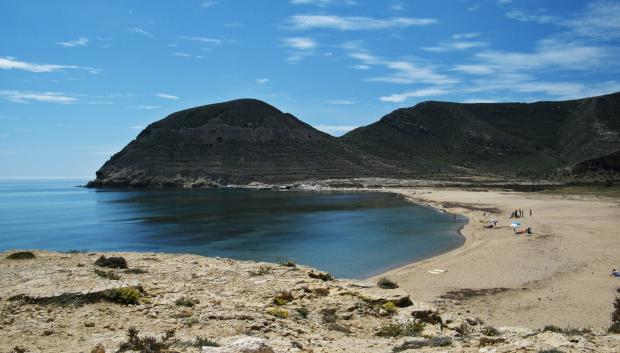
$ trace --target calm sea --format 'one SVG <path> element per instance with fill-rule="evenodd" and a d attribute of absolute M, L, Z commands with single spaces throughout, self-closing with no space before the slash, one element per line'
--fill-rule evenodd
<path fill-rule="evenodd" d="M 91 251 L 141 251 L 178 252 L 270 262 L 291 259 L 298 263 L 313 266 L 341 277 L 360 278 L 455 248 L 464 242 L 456 231 L 466 220 L 425 207 L 411 204 L 393 194 L 374 192 L 284 192 L 220 189 L 177 191 L 168 190 L 144 191 L 94 190 L 74 186 L 84 184 L 86 180 L 0 180 L 0 251 L 11 249 L 86 250 Z"/>

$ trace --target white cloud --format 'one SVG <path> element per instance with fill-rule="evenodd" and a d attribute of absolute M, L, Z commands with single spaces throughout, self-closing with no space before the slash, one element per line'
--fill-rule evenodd
<path fill-rule="evenodd" d="M 13 57 L 0 57 L 0 69 L 9 70 L 14 69 L 27 71 L 35 73 L 46 73 L 51 72 L 62 71 L 66 69 L 72 69 L 85 70 L 89 72 L 94 74 L 99 73 L 100 70 L 94 68 L 72 65 L 41 64 L 22 61 L 20 61 Z"/>
<path fill-rule="evenodd" d="M 505 17 L 523 22 L 535 22 L 541 24 L 545 24 L 553 22 L 557 20 L 555 17 L 545 14 L 540 11 L 534 13 L 530 12 L 527 12 L 523 10 L 514 9 L 507 12 Z"/>
<path fill-rule="evenodd" d="M 306 50 L 316 48 L 317 44 L 313 39 L 306 37 L 293 37 L 289 38 L 286 38 L 282 40 L 285 44 L 286 45 L 293 48 L 302 50 Z"/>
<path fill-rule="evenodd" d="M 222 44 L 222 40 L 215 38 L 200 37 L 190 36 L 180 36 L 179 39 L 191 41 L 196 41 L 209 44 L 220 45 Z"/>
<path fill-rule="evenodd" d="M 584 13 L 562 22 L 562 25 L 568 27 L 572 33 L 580 36 L 596 38 L 600 40 L 608 41 L 620 38 L 620 2 L 616 1 L 596 1 L 588 4 Z"/>
<path fill-rule="evenodd" d="M 507 4 L 512 3 L 513 0 L 498 0 L 496 1 L 500 4 Z"/>
<path fill-rule="evenodd" d="M 0 90 L 0 97 L 12 102 L 19 103 L 39 102 L 68 104 L 77 102 L 78 98 L 58 92 L 30 92 L 26 91 L 4 90 Z"/>
<path fill-rule="evenodd" d="M 351 67 L 358 70 L 369 70 L 371 67 L 368 65 L 363 64 L 360 64 L 356 65 L 352 65 Z"/>
<path fill-rule="evenodd" d="M 475 38 L 480 36 L 480 33 L 476 32 L 472 32 L 468 33 L 457 33 L 452 35 L 452 38 L 455 39 L 470 39 Z"/>
<path fill-rule="evenodd" d="M 461 103 L 496 103 L 499 101 L 490 99 L 472 98 L 470 98 L 468 99 L 462 100 Z"/>
<path fill-rule="evenodd" d="M 175 52 L 171 54 L 174 56 L 190 58 L 203 59 L 204 57 L 205 56 L 198 55 L 194 55 L 182 52 Z"/>
<path fill-rule="evenodd" d="M 492 65 L 480 64 L 460 64 L 462 65 L 457 65 L 451 70 L 476 75 L 485 75 L 493 73 L 496 71 Z"/>
<path fill-rule="evenodd" d="M 290 3 L 294 5 L 311 5 L 321 7 L 325 7 L 333 5 L 344 5 L 353 6 L 359 4 L 354 0 L 290 0 Z"/>
<path fill-rule="evenodd" d="M 201 7 L 208 8 L 213 6 L 217 4 L 219 2 L 215 1 L 204 1 L 203 3 L 202 1 Z"/>
<path fill-rule="evenodd" d="M 147 126 L 141 125 L 133 125 L 135 126 L 131 126 L 128 128 L 135 130 L 142 130 Z"/>
<path fill-rule="evenodd" d="M 256 79 L 256 83 L 260 85 L 268 84 L 267 83 L 271 80 L 268 78 L 258 78 L 260 79 Z"/>
<path fill-rule="evenodd" d="M 68 47 L 85 46 L 88 44 L 89 40 L 87 37 L 79 37 L 78 39 L 71 41 L 61 42 L 57 42 L 57 44 L 62 46 L 64 47 Z"/>
<path fill-rule="evenodd" d="M 337 105 L 352 105 L 356 103 L 356 101 L 349 99 L 334 99 L 332 100 L 328 100 L 327 102 L 328 104 Z"/>
<path fill-rule="evenodd" d="M 383 96 L 379 98 L 382 102 L 398 103 L 403 102 L 409 98 L 416 97 L 423 97 L 444 95 L 450 93 L 451 91 L 441 88 L 431 87 L 429 88 L 425 88 L 412 91 L 409 91 L 397 94 L 393 94 L 389 96 Z"/>
<path fill-rule="evenodd" d="M 357 128 L 360 126 L 348 125 L 316 125 L 315 128 L 319 130 L 334 136 L 339 136 L 347 132 Z"/>
<path fill-rule="evenodd" d="M 152 110 L 159 109 L 163 108 L 161 106 L 153 105 L 139 105 L 135 107 L 134 108 L 134 109 L 141 110 Z"/>
<path fill-rule="evenodd" d="M 155 93 L 154 95 L 158 97 L 166 99 L 175 100 L 179 99 L 179 97 L 174 95 L 163 93 Z"/>
<path fill-rule="evenodd" d="M 149 38 L 153 38 L 153 35 L 149 32 L 141 28 L 137 27 L 131 27 L 133 28 L 128 28 L 128 29 L 130 32 L 140 34 L 144 36 Z"/>
<path fill-rule="evenodd" d="M 293 28 L 298 30 L 315 29 L 333 29 L 346 31 L 365 30 L 373 30 L 391 28 L 403 28 L 413 26 L 418 26 L 429 25 L 437 23 L 437 19 L 427 18 L 418 18 L 398 17 L 386 19 L 379 19 L 368 17 L 346 17 L 331 15 L 295 15 L 288 19 Z"/>
<path fill-rule="evenodd" d="M 426 51 L 433 52 L 442 52 L 462 50 L 484 47 L 488 46 L 488 43 L 481 41 L 444 41 L 433 47 L 421 47 L 421 49 Z"/>

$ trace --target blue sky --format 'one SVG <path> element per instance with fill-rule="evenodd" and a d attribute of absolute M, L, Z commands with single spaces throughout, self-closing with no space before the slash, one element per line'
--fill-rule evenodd
<path fill-rule="evenodd" d="M 467 102 L 533 101 L 569 99 L 620 91 L 620 1 L 469 0 L 439 1 L 286 0 L 276 1 L 236 0 L 132 1 L 38 1 L 23 0 L 0 2 L 0 177 L 94 177 L 94 172 L 113 154 L 134 138 L 144 126 L 180 109 L 244 97 L 259 98 L 335 136 L 367 124 L 397 108 L 428 100 Z"/>

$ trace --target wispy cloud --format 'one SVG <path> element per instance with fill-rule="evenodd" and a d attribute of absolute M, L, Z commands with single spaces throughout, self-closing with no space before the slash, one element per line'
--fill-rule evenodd
<path fill-rule="evenodd" d="M 133 107 L 133 109 L 142 110 L 151 110 L 160 109 L 163 107 L 156 105 L 140 105 Z"/>
<path fill-rule="evenodd" d="M 219 3 L 216 1 L 203 1 L 201 5 L 201 7 L 208 8 L 213 6 Z"/>
<path fill-rule="evenodd" d="M 294 15 L 289 20 L 291 27 L 298 30 L 317 29 L 332 29 L 346 31 L 372 30 L 394 28 L 403 28 L 413 26 L 421 26 L 435 24 L 438 20 L 431 18 L 421 18 L 397 17 L 386 19 L 380 19 L 368 17 L 345 17 L 333 15 Z"/>
<path fill-rule="evenodd" d="M 333 99 L 331 100 L 327 100 L 327 103 L 333 105 L 352 105 L 356 103 L 357 102 L 351 99 Z"/>
<path fill-rule="evenodd" d="M 0 57 L 0 69 L 9 70 L 14 69 L 27 71 L 35 73 L 45 73 L 61 71 L 68 69 L 84 70 L 89 72 L 95 74 L 100 72 L 100 70 L 94 68 L 81 66 L 71 65 L 43 64 L 27 62 L 18 60 L 14 57 Z"/>
<path fill-rule="evenodd" d="M 89 41 L 90 40 L 86 37 L 80 37 L 77 39 L 72 41 L 58 42 L 56 43 L 64 47 L 71 47 L 84 46 L 88 45 Z"/>
<path fill-rule="evenodd" d="M 175 52 L 171 54 L 173 55 L 173 56 L 191 58 L 202 59 L 205 57 L 200 55 L 195 55 L 183 52 Z"/>
<path fill-rule="evenodd" d="M 59 92 L 31 92 L 27 91 L 5 90 L 0 90 L 0 97 L 12 102 L 17 103 L 42 102 L 51 103 L 57 103 L 66 104 L 78 102 L 78 98 Z"/>
<path fill-rule="evenodd" d="M 155 93 L 154 95 L 161 98 L 173 100 L 178 100 L 179 98 L 179 97 L 174 95 L 163 93 Z"/>
<path fill-rule="evenodd" d="M 149 38 L 153 38 L 153 35 L 149 32 L 141 28 L 137 27 L 130 27 L 132 28 L 128 28 L 128 29 L 130 32 L 139 34 Z"/>
<path fill-rule="evenodd" d="M 204 37 L 188 36 L 182 36 L 178 38 L 182 40 L 195 41 L 209 44 L 220 45 L 222 44 L 222 39 Z"/>
<path fill-rule="evenodd" d="M 294 5 L 311 5 L 321 7 L 325 7 L 333 5 L 344 5 L 353 6 L 358 5 L 358 2 L 354 0 L 290 0 L 290 3 Z"/>
<path fill-rule="evenodd" d="M 522 10 L 517 9 L 513 9 L 506 13 L 506 17 L 512 19 L 517 20 L 523 22 L 535 22 L 541 24 L 546 24 L 558 20 L 554 17 L 546 14 L 541 10 L 534 12 L 529 12 Z"/>
<path fill-rule="evenodd" d="M 397 103 L 403 102 L 409 98 L 415 97 L 419 97 L 438 96 L 447 94 L 452 92 L 451 91 L 443 88 L 429 87 L 431 88 L 426 88 L 395 94 L 380 97 L 379 99 L 384 102 Z"/>
<path fill-rule="evenodd" d="M 620 38 L 620 2 L 616 1 L 595 1 L 588 4 L 586 10 L 581 14 L 563 21 L 562 25 L 568 28 L 574 34 L 585 37 L 594 38 L 605 41 L 610 41 Z"/>
<path fill-rule="evenodd" d="M 306 50 L 315 48 L 317 45 L 316 41 L 310 38 L 306 37 L 293 37 L 289 38 L 286 38 L 281 41 L 287 46 L 297 49 Z"/>
<path fill-rule="evenodd" d="M 256 83 L 260 85 L 268 84 L 267 83 L 271 80 L 268 78 L 258 78 L 260 79 L 256 79 Z"/>
<path fill-rule="evenodd" d="M 345 133 L 357 128 L 360 126 L 352 125 L 316 125 L 315 128 L 319 130 L 334 136 L 339 136 L 344 134 Z"/>

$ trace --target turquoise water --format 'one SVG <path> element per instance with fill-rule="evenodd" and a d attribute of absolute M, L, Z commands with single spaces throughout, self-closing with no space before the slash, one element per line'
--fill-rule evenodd
<path fill-rule="evenodd" d="M 309 265 L 342 277 L 361 278 L 457 247 L 464 241 L 456 232 L 465 222 L 465 218 L 442 213 L 427 207 L 411 204 L 393 194 L 373 192 L 312 192 L 292 191 L 282 192 L 226 189 L 137 191 L 97 190 L 78 188 L 86 180 L 1 180 L 0 185 L 0 251 L 11 249 L 39 249 L 58 250 L 179 252 L 270 262 L 291 259 L 298 263 Z"/>

